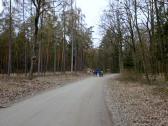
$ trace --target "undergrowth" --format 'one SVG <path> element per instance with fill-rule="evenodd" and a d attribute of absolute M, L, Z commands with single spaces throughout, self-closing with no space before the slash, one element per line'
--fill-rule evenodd
<path fill-rule="evenodd" d="M 146 79 L 144 75 L 140 73 L 135 72 L 130 70 L 126 70 L 124 71 L 116 78 L 117 80 L 126 83 L 124 84 L 131 83 L 139 83 L 141 85 L 147 85 L 151 86 L 152 86 L 153 92 L 153 94 L 160 95 L 168 96 L 168 82 L 164 81 L 164 79 L 162 79 L 159 75 L 155 77 L 157 78 L 154 79 L 153 80 L 151 75 L 151 84 L 149 85 L 149 84 Z"/>

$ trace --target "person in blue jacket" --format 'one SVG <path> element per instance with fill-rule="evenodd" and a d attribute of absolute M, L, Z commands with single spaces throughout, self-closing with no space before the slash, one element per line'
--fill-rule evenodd
<path fill-rule="evenodd" d="M 99 76 L 100 74 L 100 69 L 98 67 L 96 70 L 96 76 Z"/>
<path fill-rule="evenodd" d="M 99 77 L 102 77 L 103 75 L 103 71 L 101 71 L 98 67 L 95 71 L 95 75 Z"/>

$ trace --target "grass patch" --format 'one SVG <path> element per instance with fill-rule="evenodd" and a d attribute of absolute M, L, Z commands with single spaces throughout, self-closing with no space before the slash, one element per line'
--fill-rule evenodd
<path fill-rule="evenodd" d="M 131 82 L 138 82 L 143 80 L 144 81 L 142 74 L 140 74 L 136 72 L 129 70 L 130 71 L 126 70 L 122 72 L 117 78 L 118 81 L 122 81 Z"/>

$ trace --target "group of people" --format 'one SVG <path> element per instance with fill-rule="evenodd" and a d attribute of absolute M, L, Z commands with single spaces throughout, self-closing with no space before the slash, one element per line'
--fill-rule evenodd
<path fill-rule="evenodd" d="M 103 71 L 101 69 L 97 68 L 94 72 L 93 70 L 93 74 L 97 76 L 98 77 L 102 77 L 103 75 Z"/>

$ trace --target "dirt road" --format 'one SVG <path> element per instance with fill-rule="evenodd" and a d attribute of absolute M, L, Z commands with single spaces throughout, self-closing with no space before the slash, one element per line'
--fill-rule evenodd
<path fill-rule="evenodd" d="M 79 82 L 74 83 L 42 94 L 26 100 L 22 102 L 16 104 L 11 107 L 5 109 L 1 109 L 0 112 L 0 126 L 111 126 L 111 122 L 106 107 L 104 103 L 104 92 L 103 94 L 104 85 L 109 78 L 111 76 L 107 76 L 102 78 L 92 77 Z"/>

